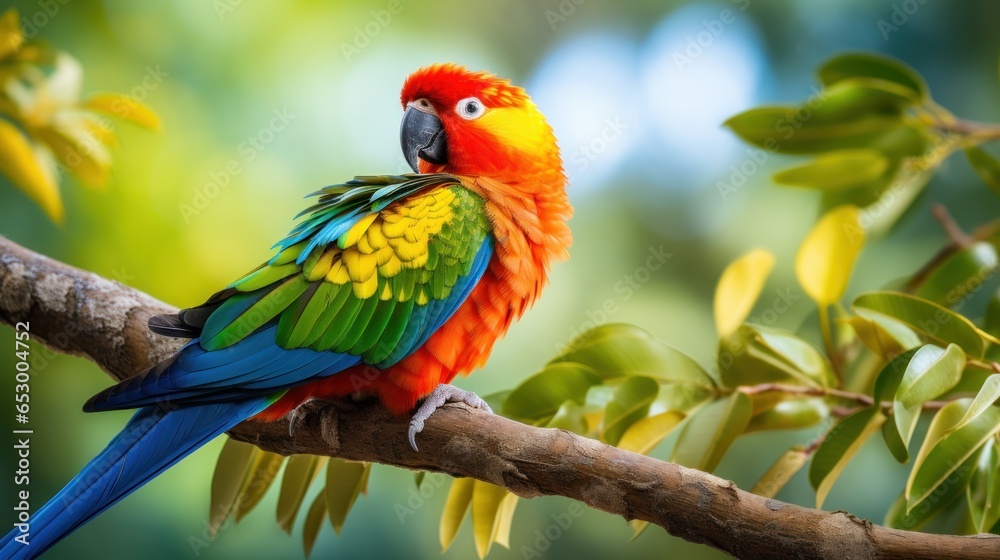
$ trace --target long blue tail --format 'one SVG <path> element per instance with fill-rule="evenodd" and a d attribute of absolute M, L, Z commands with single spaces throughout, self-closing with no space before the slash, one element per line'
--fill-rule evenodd
<path fill-rule="evenodd" d="M 81 472 L 41 509 L 30 517 L 30 531 L 26 534 L 16 528 L 0 540 L 0 559 L 28 560 L 36 557 L 70 533 L 215 437 L 263 410 L 274 400 L 270 397 L 264 396 L 236 401 L 178 407 L 170 410 L 157 406 L 139 409 L 122 431 Z"/>

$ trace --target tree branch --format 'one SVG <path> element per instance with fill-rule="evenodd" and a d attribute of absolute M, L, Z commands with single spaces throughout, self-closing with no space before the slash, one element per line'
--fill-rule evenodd
<path fill-rule="evenodd" d="M 448 405 L 430 418 L 420 436 L 421 452 L 412 451 L 406 439 L 407 419 L 393 417 L 376 403 L 312 402 L 304 405 L 290 434 L 288 419 L 268 424 L 245 422 L 230 432 L 232 437 L 281 454 L 308 453 L 471 477 L 500 485 L 521 496 L 562 495 L 629 520 L 638 518 L 658 525 L 674 535 L 748 559 L 801 558 L 899 559 L 996 558 L 1000 550 L 1000 537 L 988 534 L 970 537 L 925 534 L 886 528 L 843 512 L 826 512 L 767 499 L 738 489 L 732 482 L 695 470 L 629 452 L 561 430 L 536 428 L 457 405 Z M 30 320 L 32 336 L 56 350 L 89 358 L 117 380 L 127 378 L 172 354 L 179 342 L 152 334 L 145 328 L 149 316 L 171 311 L 171 307 L 126 286 L 41 256 L 0 237 L 0 320 L 9 324 Z"/>

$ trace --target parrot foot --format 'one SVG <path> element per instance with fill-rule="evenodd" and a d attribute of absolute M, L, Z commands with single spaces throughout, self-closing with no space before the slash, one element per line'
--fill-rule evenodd
<path fill-rule="evenodd" d="M 310 413 L 316 410 L 316 408 L 322 406 L 322 403 L 316 399 L 310 398 L 296 407 L 291 411 L 287 415 L 289 419 L 288 434 L 290 437 L 294 435 L 294 432 L 300 428 Z"/>
<path fill-rule="evenodd" d="M 428 395 L 412 416 L 408 432 L 409 442 L 414 451 L 419 451 L 415 441 L 416 435 L 423 430 L 425 421 L 438 409 L 448 402 L 461 402 L 473 408 L 483 410 L 492 414 L 492 410 L 486 402 L 473 392 L 466 391 L 449 384 L 440 384 Z"/>

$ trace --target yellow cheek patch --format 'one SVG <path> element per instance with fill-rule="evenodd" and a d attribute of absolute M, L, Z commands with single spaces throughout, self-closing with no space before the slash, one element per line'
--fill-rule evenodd
<path fill-rule="evenodd" d="M 430 241 L 454 216 L 452 205 L 457 195 L 449 189 L 441 189 L 422 196 L 413 198 L 362 219 L 338 239 L 338 248 L 327 250 L 314 265 L 309 276 L 318 279 L 325 276 L 328 281 L 340 285 L 351 283 L 355 295 L 360 298 L 368 298 L 378 293 L 379 299 L 386 300 L 396 297 L 401 301 L 413 295 L 412 277 L 409 282 L 397 283 L 386 282 L 379 289 L 379 278 L 391 279 L 407 269 L 420 269 L 428 263 Z"/>
<path fill-rule="evenodd" d="M 531 152 L 539 152 L 551 142 L 552 133 L 541 114 L 533 105 L 525 107 L 496 107 L 488 109 L 484 115 L 471 123 L 493 136 L 499 144 L 513 147 L 517 150 Z"/>

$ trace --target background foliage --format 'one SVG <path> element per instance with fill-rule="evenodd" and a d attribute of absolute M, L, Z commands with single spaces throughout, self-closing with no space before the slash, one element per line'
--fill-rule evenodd
<path fill-rule="evenodd" d="M 869 207 L 900 173 L 904 157 L 939 144 L 935 137 L 951 123 L 939 107 L 976 121 L 997 122 L 997 37 L 988 26 L 998 15 L 993 3 L 846 2 L 588 3 L 495 3 L 470 11 L 458 3 L 286 3 L 279 7 L 237 1 L 141 3 L 71 1 L 17 2 L 27 34 L 77 58 L 85 69 L 80 99 L 113 90 L 154 109 L 164 123 L 160 135 L 116 123 L 115 163 L 102 192 L 76 188 L 86 177 L 61 177 L 66 223 L 53 226 L 39 207 L 8 184 L 0 185 L 0 233 L 43 253 L 128 283 L 176 305 L 193 305 L 261 260 L 314 188 L 357 174 L 405 170 L 397 145 L 399 84 L 411 69 L 433 61 L 453 60 L 506 75 L 527 86 L 560 134 L 577 209 L 572 260 L 556 269 L 551 290 L 498 348 L 488 367 L 460 384 L 485 395 L 518 387 L 532 372 L 573 369 L 586 389 L 592 366 L 568 360 L 542 367 L 584 330 L 614 321 L 638 324 L 694 361 L 659 347 L 657 358 L 687 363 L 682 405 L 657 403 L 663 387 L 679 381 L 653 379 L 658 397 L 636 407 L 604 405 L 603 422 L 562 402 L 552 410 L 508 396 L 502 410 L 535 423 L 560 423 L 622 445 L 707 468 L 750 488 L 783 456 L 788 466 L 805 465 L 803 449 L 833 426 L 826 414 L 852 412 L 828 440 L 856 453 L 845 467 L 834 447 L 821 446 L 823 470 L 808 464 L 788 481 L 778 497 L 807 505 L 839 474 L 823 505 L 880 521 L 906 486 L 914 463 L 934 463 L 917 442 L 964 439 L 955 428 L 977 404 L 966 400 L 913 423 L 899 422 L 910 405 L 933 393 L 896 368 L 900 381 L 870 363 L 849 391 L 898 397 L 902 410 L 857 409 L 848 401 L 793 398 L 799 428 L 730 438 L 700 438 L 705 422 L 686 422 L 653 450 L 643 449 L 697 404 L 703 420 L 737 419 L 726 433 L 752 430 L 774 415 L 752 414 L 764 396 L 719 390 L 734 373 L 717 361 L 720 345 L 745 344 L 777 367 L 774 380 L 813 390 L 836 387 L 832 372 L 856 358 L 848 353 L 827 363 L 827 349 L 855 348 L 857 359 L 927 341 L 921 363 L 949 372 L 989 347 L 987 335 L 962 327 L 945 337 L 921 332 L 921 312 L 902 328 L 885 320 L 913 308 L 883 294 L 856 296 L 881 288 L 920 290 L 923 298 L 962 305 L 960 312 L 979 322 L 997 285 L 994 278 L 948 302 L 952 274 L 934 273 L 906 285 L 949 239 L 931 218 L 931 203 L 943 202 L 967 231 L 994 218 L 999 204 L 982 183 L 999 173 L 981 151 L 969 154 L 978 171 L 946 151 L 935 151 L 881 219 L 842 286 L 802 281 L 803 271 L 818 270 L 801 244 L 824 244 L 821 213 L 847 202 Z M 273 529 L 278 491 L 266 494 L 255 512 L 211 537 L 206 495 L 223 501 L 239 488 L 211 488 L 211 473 L 222 439 L 193 456 L 53 550 L 54 559 L 84 554 L 113 542 L 122 555 L 156 558 L 284 555 L 301 545 Z M 369 475 L 353 470 L 358 485 L 370 475 L 368 496 L 358 499 L 340 537 L 321 530 L 313 553 L 343 557 L 439 555 L 441 512 L 452 502 L 449 481 L 429 474 L 415 498 L 412 475 L 377 467 Z M 128 414 L 82 415 L 79 403 L 108 382 L 83 360 L 49 356 L 38 348 L 33 382 L 36 458 L 32 492 L 48 497 L 116 432 Z M 920 72 L 933 94 L 933 105 L 916 89 L 857 82 L 845 106 L 865 110 L 828 118 L 861 121 L 861 132 L 874 132 L 856 143 L 750 148 L 719 124 L 756 106 L 812 106 L 809 119 L 783 111 L 764 114 L 765 129 L 784 117 L 798 131 L 821 126 L 838 97 L 822 94 L 812 70 L 846 49 L 892 53 Z M 666 550 L 694 559 L 721 556 L 652 530 L 626 545 L 635 528 L 557 498 L 519 504 L 511 526 L 510 551 L 494 546 L 490 558 L 525 557 L 524 546 L 553 558 L 582 555 L 645 557 Z M 981 271 L 993 245 L 971 244 L 952 264 L 959 275 Z M 605 403 L 650 394 L 651 382 L 619 378 Z M 467 520 L 445 557 L 471 558 L 477 545 Z M 623 428 L 637 409 L 651 419 L 644 439 Z M 719 276 L 737 286 L 756 287 L 760 297 L 748 302 L 745 290 L 714 292 Z M 954 530 L 961 521 L 957 513 L 934 520 L 925 529 Z M 772 172 L 812 161 L 812 168 L 784 171 L 775 182 L 812 187 L 804 190 L 773 186 Z M 909 143 L 878 136 L 888 128 L 912 130 Z M 843 71 L 819 75 L 828 89 L 842 88 Z M 978 496 L 997 486 L 967 470 Z M 844 210 L 831 214 L 834 227 L 866 213 Z M 553 539 L 539 537 L 566 516 L 573 521 Z M 754 138 L 736 116 L 728 128 L 753 144 Z M 711 443 L 677 455 L 684 439 Z M 841 264 L 860 244 L 836 248 Z M 316 483 L 303 501 L 308 508 L 323 485 Z M 912 443 L 904 452 L 887 426 Z M 481 503 L 502 503 L 501 496 L 482 492 Z M 781 152 L 809 152 L 818 159 L 785 157 Z M 996 461 L 996 447 L 982 451 L 979 460 Z M 739 327 L 745 318 L 758 325 L 752 332 Z M 976 386 L 951 388 L 974 396 Z M 830 325 L 828 345 L 818 325 Z M 782 333 L 797 332 L 805 347 Z"/>

